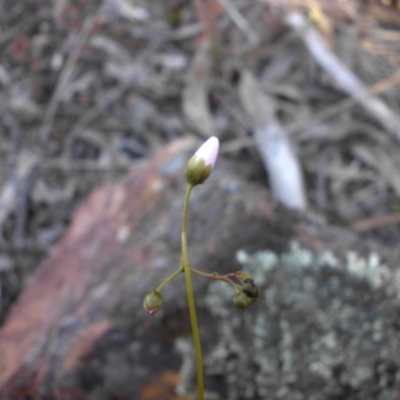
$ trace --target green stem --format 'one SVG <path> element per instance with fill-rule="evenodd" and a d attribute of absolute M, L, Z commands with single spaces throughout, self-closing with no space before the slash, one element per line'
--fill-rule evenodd
<path fill-rule="evenodd" d="M 235 289 L 236 293 L 240 293 L 240 290 L 239 290 L 237 285 L 228 277 L 234 275 L 232 276 L 236 277 L 236 274 L 229 274 L 222 276 L 216 273 L 206 273 L 202 271 L 200 271 L 192 267 L 191 266 L 191 271 L 195 274 L 204 278 L 205 278 L 213 280 L 217 280 L 225 282 L 231 285 Z"/>
<path fill-rule="evenodd" d="M 183 268 L 181 267 L 180 267 L 166 279 L 156 288 L 156 291 L 160 293 L 162 289 L 174 279 L 182 272 L 183 272 Z"/>
<path fill-rule="evenodd" d="M 184 270 L 185 276 L 188 300 L 190 317 L 195 350 L 197 371 L 197 378 L 198 400 L 204 400 L 204 384 L 203 367 L 201 345 L 197 321 L 193 288 L 192 284 L 190 264 L 188 254 L 187 233 L 189 200 L 191 192 L 193 188 L 193 184 L 188 184 L 187 186 L 184 205 L 182 225 L 182 265 Z"/>

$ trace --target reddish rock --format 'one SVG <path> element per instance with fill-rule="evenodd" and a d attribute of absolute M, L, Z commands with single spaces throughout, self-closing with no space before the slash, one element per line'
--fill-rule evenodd
<path fill-rule="evenodd" d="M 183 276 L 164 288 L 164 307 L 158 315 L 150 317 L 142 309 L 143 294 L 154 288 L 178 266 L 180 258 L 180 227 L 185 183 L 182 173 L 187 161 L 198 145 L 192 138 L 172 143 L 143 166 L 132 171 L 122 180 L 95 190 L 77 210 L 70 227 L 47 260 L 32 276 L 0 331 L 0 399 L 17 400 L 32 398 L 65 400 L 97 399 L 184 400 L 184 396 L 176 396 L 175 387 L 181 380 L 182 355 L 175 349 L 176 338 L 188 336 L 190 330 Z M 398 252 L 388 252 L 374 243 L 367 243 L 349 231 L 328 226 L 318 218 L 300 217 L 273 202 L 264 188 L 247 180 L 241 172 L 241 166 L 220 159 L 208 181 L 194 190 L 190 206 L 189 233 L 189 250 L 192 266 L 206 271 L 231 272 L 240 268 L 235 259 L 237 249 L 268 249 L 280 254 L 293 238 L 316 253 L 330 248 L 338 259 L 350 249 L 362 254 L 378 251 L 389 266 L 398 264 Z M 194 276 L 194 282 L 203 344 L 206 353 L 223 340 L 224 331 L 238 329 L 222 325 L 241 318 L 241 354 L 251 356 L 260 352 L 253 345 L 251 328 L 263 315 L 275 322 L 272 333 L 290 318 L 297 321 L 298 309 L 292 309 L 279 296 L 285 286 L 288 293 L 299 286 L 299 276 L 314 273 L 277 268 L 264 290 L 269 290 L 277 296 L 277 305 L 263 304 L 267 296 L 260 296 L 259 302 L 244 313 L 230 306 L 231 317 L 216 318 L 210 304 L 204 300 L 209 281 Z M 376 313 L 390 322 L 397 314 L 396 303 L 382 295 L 383 289 L 373 294 L 339 269 L 336 273 L 350 289 L 342 293 L 355 293 L 356 302 L 376 296 L 376 306 L 388 311 Z M 304 313 L 310 321 L 305 328 L 299 320 L 294 326 L 301 333 L 318 325 L 316 308 Z M 238 363 L 235 380 L 251 382 L 248 369 L 241 370 Z M 227 389 L 223 378 L 217 374 L 215 390 L 223 395 Z M 320 297 L 324 300 L 329 282 L 322 281 Z M 272 353 L 285 348 L 266 342 Z M 318 298 L 317 294 L 300 294 L 305 299 Z M 304 337 L 318 338 L 318 330 Z M 315 301 L 303 305 L 324 306 Z M 372 355 L 368 356 L 372 367 L 376 361 Z M 284 383 L 275 382 L 277 392 Z M 298 366 L 301 371 L 308 371 L 308 366 Z M 316 279 L 325 279 L 324 273 L 317 275 Z M 268 376 L 254 377 L 264 382 Z M 282 371 L 270 371 L 279 377 Z M 321 382 L 321 391 L 327 385 Z"/>
<path fill-rule="evenodd" d="M 77 210 L 70 227 L 47 260 L 33 275 L 16 303 L 0 332 L 0 394 L 9 400 L 24 399 L 28 396 L 52 399 L 111 398 L 139 398 L 156 375 L 164 376 L 165 371 L 178 371 L 180 361 L 172 346 L 173 338 L 189 331 L 186 300 L 182 278 L 164 290 L 165 306 L 163 312 L 154 318 L 147 316 L 142 309 L 143 294 L 156 286 L 178 266 L 180 254 L 180 224 L 185 184 L 182 173 L 188 159 L 198 144 L 191 138 L 174 143 L 156 155 L 143 167 L 134 169 L 122 181 L 96 189 Z M 234 259 L 235 251 L 240 248 L 254 249 L 264 247 L 282 249 L 293 231 L 290 218 L 280 218 L 277 209 L 271 203 L 266 190 L 239 178 L 232 165 L 221 160 L 207 183 L 195 189 L 192 197 L 190 215 L 190 253 L 193 266 L 209 271 L 234 271 L 239 268 Z M 195 279 L 196 292 L 201 293 L 207 285 L 207 281 Z"/>

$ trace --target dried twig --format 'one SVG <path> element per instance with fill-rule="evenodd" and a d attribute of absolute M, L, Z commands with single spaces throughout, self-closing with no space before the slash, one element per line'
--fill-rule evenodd
<path fill-rule="evenodd" d="M 4 222 L 9 215 L 11 211 L 18 207 L 17 218 L 17 229 L 15 236 L 21 245 L 22 240 L 20 240 L 23 236 L 23 229 L 27 212 L 26 205 L 26 200 L 29 190 L 30 183 L 38 161 L 36 156 L 31 153 L 25 155 L 18 164 L 13 175 L 11 177 L 3 187 L 0 197 L 0 238 L 1 236 L 2 226 Z"/>
<path fill-rule="evenodd" d="M 87 112 L 75 123 L 70 132 L 68 136 L 70 142 L 72 137 L 73 137 L 88 126 L 92 121 L 100 115 L 112 104 L 122 95 L 125 90 L 125 86 L 122 85 L 112 89 L 107 93 L 105 95 L 97 105 Z"/>
<path fill-rule="evenodd" d="M 299 14 L 294 13 L 290 13 L 287 17 L 286 21 L 299 35 L 316 61 L 331 77 L 339 88 L 350 95 L 356 100 L 388 130 L 396 135 L 396 137 L 400 142 L 400 120 L 390 108 L 381 100 L 370 94 L 366 85 L 350 70 L 342 63 L 340 59 L 327 48 L 322 38 L 316 30 L 306 22 L 305 18 Z"/>
<path fill-rule="evenodd" d="M 256 144 L 268 172 L 272 191 L 276 198 L 288 207 L 299 209 L 305 209 L 307 206 L 303 180 L 299 161 L 294 151 L 287 132 L 278 122 L 274 117 L 271 103 L 267 97 L 261 92 L 255 79 L 250 73 L 245 71 L 243 72 L 239 88 L 239 94 L 242 105 L 253 120 L 253 126 Z"/>
<path fill-rule="evenodd" d="M 59 78 L 48 107 L 46 111 L 43 123 L 41 127 L 39 136 L 42 142 L 46 142 L 49 136 L 56 114 L 58 108 L 63 96 L 66 86 L 70 81 L 77 61 L 86 42 L 97 16 L 87 17 L 81 31 L 78 35 L 73 33 L 72 38 L 73 45 L 68 59 Z"/>
<path fill-rule="evenodd" d="M 229 0 L 219 0 L 222 5 L 224 6 L 230 17 L 241 31 L 243 32 L 251 44 L 255 46 L 259 44 L 260 40 L 258 36 L 251 27 L 246 20 L 238 10 L 234 4 Z"/>
<path fill-rule="evenodd" d="M 212 114 L 209 108 L 208 97 L 208 78 L 210 73 L 211 65 L 210 42 L 206 36 L 199 45 L 187 78 L 187 84 L 183 91 L 182 98 L 182 105 L 183 113 L 189 122 L 202 136 L 207 137 L 211 136 L 215 134 L 215 126 Z"/>
<path fill-rule="evenodd" d="M 400 223 L 400 214 L 386 214 L 388 215 L 383 215 L 371 218 L 361 220 L 353 223 L 351 226 L 352 229 L 358 232 L 365 232 L 382 227 L 384 227 L 388 225 L 392 225 Z"/>
<path fill-rule="evenodd" d="M 331 106 L 324 109 L 313 117 L 312 121 L 297 121 L 292 128 L 291 131 L 295 131 L 302 130 L 305 128 L 309 128 L 317 124 L 337 115 L 342 112 L 349 109 L 357 104 L 357 99 L 353 98 L 346 98 Z M 381 93 L 390 88 L 396 85 L 400 84 L 400 72 L 396 72 L 391 76 L 380 81 L 369 87 L 366 93 L 368 94 L 375 95 Z"/>
<path fill-rule="evenodd" d="M 52 169 L 56 170 L 73 171 L 125 171 L 133 165 L 138 166 L 142 165 L 145 161 L 144 160 L 140 160 L 128 163 L 122 158 L 117 158 L 115 164 L 106 164 L 99 160 L 83 159 L 85 160 L 73 160 L 73 163 L 70 159 L 64 158 L 56 158 L 40 157 L 39 161 L 41 170 L 46 169 L 44 170 Z M 10 156 L 6 157 L 7 162 L 16 162 L 20 163 L 27 162 L 29 159 L 26 154 L 15 156 Z"/>

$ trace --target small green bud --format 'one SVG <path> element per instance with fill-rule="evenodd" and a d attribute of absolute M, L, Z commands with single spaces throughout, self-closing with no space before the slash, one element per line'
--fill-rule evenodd
<path fill-rule="evenodd" d="M 213 136 L 206 141 L 196 152 L 190 159 L 185 170 L 185 173 L 188 183 L 193 185 L 202 184 L 209 176 L 213 167 L 214 167 L 218 154 L 219 146 L 219 142 L 217 138 Z"/>
<path fill-rule="evenodd" d="M 244 309 L 248 307 L 255 302 L 255 298 L 248 297 L 245 293 L 241 291 L 241 292 L 235 295 L 233 299 L 233 302 L 236 307 Z"/>
<path fill-rule="evenodd" d="M 185 175 L 187 179 L 187 182 L 193 185 L 202 184 L 209 177 L 212 168 L 211 165 L 206 166 L 204 160 L 194 155 L 190 159 L 185 170 Z"/>
<path fill-rule="evenodd" d="M 252 275 L 247 272 L 243 271 L 239 271 L 237 272 L 236 273 L 237 277 L 242 281 L 246 281 L 249 280 L 253 281 L 253 279 Z"/>
<path fill-rule="evenodd" d="M 158 291 L 154 290 L 149 292 L 145 295 L 143 302 L 143 307 L 145 311 L 152 315 L 158 312 L 161 308 L 163 303 L 163 299 L 161 295 Z"/>
<path fill-rule="evenodd" d="M 242 286 L 242 290 L 245 295 L 251 298 L 255 299 L 259 297 L 259 288 L 254 284 L 254 280 L 252 279 L 246 279 L 248 280 L 244 280 L 244 282 Z"/>

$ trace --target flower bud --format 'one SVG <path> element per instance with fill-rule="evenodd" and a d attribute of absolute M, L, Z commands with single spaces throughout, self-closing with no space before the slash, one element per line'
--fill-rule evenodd
<path fill-rule="evenodd" d="M 254 280 L 252 279 L 249 279 L 245 280 L 242 286 L 242 290 L 245 295 L 251 298 L 255 299 L 259 297 L 259 288 L 254 284 Z"/>
<path fill-rule="evenodd" d="M 245 293 L 241 291 L 241 292 L 235 295 L 233 299 L 233 302 L 236 307 L 244 309 L 248 307 L 255 302 L 255 298 L 248 297 Z"/>
<path fill-rule="evenodd" d="M 144 298 L 143 303 L 143 307 L 145 311 L 152 315 L 158 312 L 160 309 L 163 303 L 163 299 L 161 295 L 158 291 L 154 290 L 152 291 L 147 293 Z"/>
<path fill-rule="evenodd" d="M 219 147 L 219 142 L 217 138 L 213 136 L 206 141 L 196 152 L 190 159 L 185 170 L 185 174 L 188 182 L 193 185 L 202 184 L 209 176 L 213 167 L 214 167 L 218 153 Z"/>
<path fill-rule="evenodd" d="M 237 271 L 236 274 L 239 280 L 244 281 L 244 282 L 249 280 L 253 281 L 253 279 L 252 275 L 247 272 L 243 271 Z"/>

